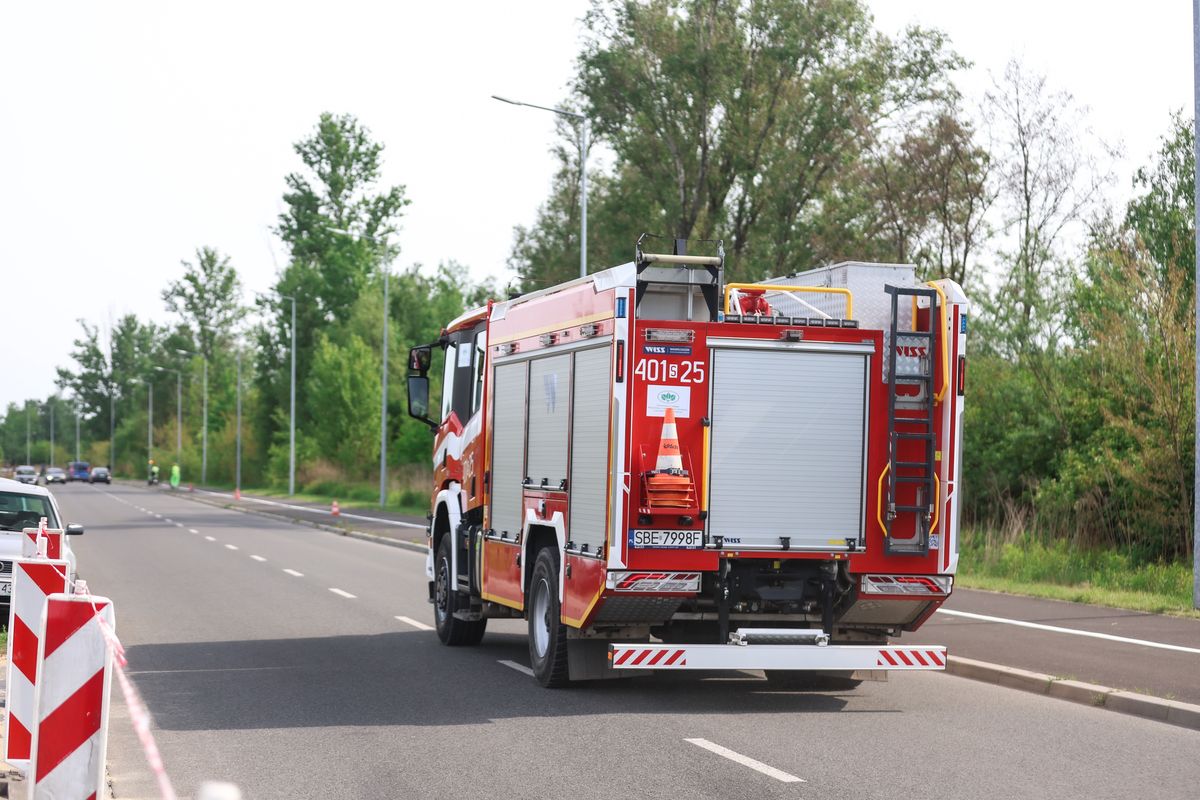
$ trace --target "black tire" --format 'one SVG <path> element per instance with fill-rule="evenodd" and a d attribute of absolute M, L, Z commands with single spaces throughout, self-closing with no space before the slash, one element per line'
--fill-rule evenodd
<path fill-rule="evenodd" d="M 435 588 L 434 599 L 435 625 L 438 637 L 443 644 L 450 646 L 473 646 L 479 644 L 485 632 L 487 618 L 474 621 L 456 619 L 453 612 L 469 606 L 469 601 L 462 597 L 456 586 L 456 582 L 451 566 L 451 535 L 447 534 L 443 538 L 437 550 L 435 561 Z"/>
<path fill-rule="evenodd" d="M 539 551 L 534 564 L 530 586 L 527 594 L 526 617 L 528 622 L 530 659 L 535 678 L 545 687 L 556 688 L 568 685 L 569 679 L 566 626 L 561 623 L 561 610 L 558 594 L 559 578 L 559 563 L 557 550 L 547 547 Z"/>
<path fill-rule="evenodd" d="M 853 673 L 849 671 L 839 672 L 817 672 L 798 670 L 764 670 L 766 677 L 772 687 L 787 691 L 846 691 L 856 689 L 863 681 L 850 677 Z"/>

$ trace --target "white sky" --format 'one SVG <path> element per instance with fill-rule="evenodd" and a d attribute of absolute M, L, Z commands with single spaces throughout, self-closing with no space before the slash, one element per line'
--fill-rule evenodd
<path fill-rule="evenodd" d="M 386 145 L 385 180 L 406 185 L 411 204 L 402 225 L 400 266 L 454 259 L 468 265 L 475 276 L 504 275 L 514 225 L 530 223 L 552 177 L 553 115 L 491 101 L 493 92 L 549 106 L 565 96 L 579 42 L 585 0 L 478 2 L 224 2 L 6 3 L 0 10 L 0 305 L 3 311 L 0 405 L 53 392 L 54 366 L 66 365 L 79 316 L 103 324 L 127 312 L 165 322 L 160 292 L 198 245 L 211 245 L 230 255 L 250 293 L 269 287 L 285 254 L 268 230 L 279 211 L 285 174 L 299 167 L 290 145 L 310 131 L 321 111 L 352 112 Z M 1192 108 L 1190 4 L 1167 0 L 1099 4 L 1053 0 L 977 3 L 958 0 L 872 0 L 880 29 L 895 33 L 910 21 L 943 29 L 975 68 L 959 82 L 967 96 L 978 97 L 1011 56 L 1017 56 L 1092 108 L 1091 124 L 1106 140 L 1124 142 L 1127 159 L 1119 168 L 1123 191 L 1132 168 L 1149 158 L 1173 108 Z"/>

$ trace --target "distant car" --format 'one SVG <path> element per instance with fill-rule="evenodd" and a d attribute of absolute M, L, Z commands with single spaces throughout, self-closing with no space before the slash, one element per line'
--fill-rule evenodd
<path fill-rule="evenodd" d="M 0 478 L 0 616 L 7 621 L 9 601 L 12 591 L 12 580 L 13 560 L 22 554 L 22 529 L 27 528 L 36 528 L 41 518 L 46 517 L 49 529 L 63 529 L 64 525 L 54 497 L 45 488 L 21 482 Z M 68 538 L 64 537 L 63 556 L 70 563 L 70 576 L 73 581 L 76 574 L 76 560 Z M 84 529 L 81 525 L 66 525 L 65 532 L 70 535 L 82 534 Z"/>
<path fill-rule="evenodd" d="M 46 485 L 54 483 L 60 483 L 65 484 L 68 479 L 66 471 L 61 468 L 53 467 L 48 467 L 44 473 L 43 480 Z"/>
<path fill-rule="evenodd" d="M 89 473 L 90 463 L 81 461 L 73 461 L 68 463 L 66 475 L 67 481 L 72 481 L 77 480 L 84 481 L 89 479 Z"/>
<path fill-rule="evenodd" d="M 15 473 L 15 481 L 25 484 L 32 484 L 36 485 L 38 481 L 38 477 L 36 469 L 32 466 L 26 465 L 21 465 L 16 468 Z"/>
<path fill-rule="evenodd" d="M 88 477 L 88 482 L 93 484 L 100 482 L 107 484 L 111 484 L 111 475 L 108 469 L 104 467 L 97 466 L 92 468 Z"/>

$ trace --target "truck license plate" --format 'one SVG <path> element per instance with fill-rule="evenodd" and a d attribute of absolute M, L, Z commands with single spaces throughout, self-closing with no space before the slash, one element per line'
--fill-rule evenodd
<path fill-rule="evenodd" d="M 691 530 L 633 529 L 631 545 L 636 548 L 665 548 L 678 549 L 703 547 L 703 531 Z"/>

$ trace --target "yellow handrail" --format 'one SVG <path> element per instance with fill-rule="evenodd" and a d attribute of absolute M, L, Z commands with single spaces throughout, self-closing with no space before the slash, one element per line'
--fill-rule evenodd
<path fill-rule="evenodd" d="M 838 294 L 843 295 L 846 303 L 844 319 L 853 319 L 853 295 L 849 289 L 834 287 L 820 287 L 788 285 L 742 283 L 727 283 L 724 289 L 724 313 L 729 313 L 730 295 L 733 290 L 752 290 Z"/>
<path fill-rule="evenodd" d="M 940 488 L 940 482 L 935 472 L 934 474 L 935 488 L 935 494 L 933 508 L 933 520 L 930 527 L 930 534 L 936 529 L 939 521 L 939 514 L 941 505 Z"/>
<path fill-rule="evenodd" d="M 877 502 L 877 520 L 885 539 L 888 535 L 888 531 L 882 516 L 883 485 L 884 479 L 890 469 L 890 462 L 881 473 L 878 481 Z"/>
<path fill-rule="evenodd" d="M 940 403 L 948 389 L 949 366 L 947 341 L 950 335 L 947 331 L 947 298 L 941 287 L 932 282 L 926 284 L 934 289 L 940 297 L 939 314 L 940 335 L 943 375 L 942 386 L 935 396 L 935 401 Z"/>

